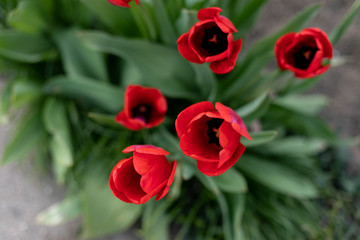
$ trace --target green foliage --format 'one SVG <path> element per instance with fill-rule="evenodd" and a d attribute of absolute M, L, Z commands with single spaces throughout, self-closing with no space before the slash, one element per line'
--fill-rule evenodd
<path fill-rule="evenodd" d="M 304 9 L 274 33 L 245 48 L 233 71 L 223 76 L 215 75 L 207 66 L 190 63 L 181 56 L 176 48 L 176 39 L 197 23 L 197 11 L 203 7 L 220 6 L 223 10 L 222 15 L 231 20 L 239 31 L 233 38 L 245 37 L 268 0 L 140 0 L 139 6 L 132 1 L 130 9 L 113 6 L 105 0 L 7 0 L 0 2 L 0 69 L 8 79 L 0 99 L 0 123 L 13 120 L 12 109 L 21 109 L 20 123 L 15 124 L 15 134 L 8 144 L 2 157 L 1 164 L 9 163 L 35 154 L 45 167 L 50 162 L 57 181 L 69 188 L 69 197 L 41 212 L 36 219 L 39 224 L 54 226 L 78 217 L 83 219 L 81 237 L 94 238 L 126 230 L 141 218 L 140 235 L 145 239 L 224 239 L 228 240 L 249 239 L 263 240 L 314 239 L 351 239 L 357 236 L 356 224 L 350 224 L 348 229 L 343 228 L 339 221 L 358 220 L 360 215 L 357 211 L 349 215 L 343 208 L 350 208 L 352 200 L 359 204 L 359 197 L 353 193 L 360 187 L 340 173 L 344 166 L 335 168 L 337 174 L 328 171 L 324 159 L 339 161 L 333 151 L 339 147 L 358 143 L 357 139 L 346 142 L 339 139 L 324 121 L 316 115 L 329 103 L 326 97 L 319 95 L 300 95 L 320 81 L 320 77 L 300 81 L 279 70 L 271 70 L 269 64 L 274 58 L 273 48 L 277 39 L 285 33 L 299 31 L 320 12 L 321 5 L 317 4 Z M 174 130 L 174 121 L 181 110 L 198 101 L 221 102 L 233 108 L 243 118 L 253 140 L 241 138 L 241 142 L 247 149 L 233 168 L 216 177 L 205 176 L 196 168 L 196 161 L 184 155 L 179 147 L 179 140 Z M 143 206 L 121 202 L 111 192 L 106 181 L 113 166 L 126 156 L 121 151 L 132 144 L 153 144 L 170 152 L 169 160 L 177 159 L 178 167 L 174 182 L 167 196 L 159 201 L 150 200 Z M 125 87 L 130 84 L 137 84 L 158 88 L 168 98 L 168 112 L 164 123 L 156 128 L 133 132 L 116 123 L 114 118 L 123 108 Z M 350 26 L 360 8 L 360 1 L 356 0 L 343 19 L 329 36 L 334 45 Z M 335 203 L 326 201 L 335 195 Z M 324 202 L 314 201 L 321 196 Z M 340 183 L 332 183 L 336 179 L 341 179 Z"/>

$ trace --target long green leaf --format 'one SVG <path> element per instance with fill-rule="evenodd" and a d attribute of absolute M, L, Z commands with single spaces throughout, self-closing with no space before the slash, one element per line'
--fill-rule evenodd
<path fill-rule="evenodd" d="M 46 137 L 46 134 L 44 130 L 39 112 L 35 110 L 35 111 L 29 114 L 18 128 L 14 136 L 6 146 L 2 158 L 1 164 L 6 164 L 23 158 L 29 156 L 29 152 L 33 151 L 37 146 L 41 146 Z"/>
<path fill-rule="evenodd" d="M 157 20 L 157 24 L 159 28 L 161 40 L 167 45 L 172 46 L 176 46 L 176 42 L 177 38 L 176 36 L 174 27 L 169 17 L 168 12 L 167 12 L 164 4 L 165 4 L 163 0 L 152 0 L 153 5 L 156 19 Z"/>
<path fill-rule="evenodd" d="M 329 38 L 332 43 L 332 44 L 336 44 L 350 26 L 353 21 L 354 21 L 360 8 L 360 0 L 356 0 L 351 7 L 339 24 L 334 28 L 330 34 Z"/>
<path fill-rule="evenodd" d="M 138 218 L 142 210 L 142 205 L 138 205 L 125 203 L 114 196 L 108 186 L 108 184 L 99 179 L 97 175 L 93 175 L 89 174 L 86 178 L 84 187 L 81 193 L 82 198 L 83 216 L 83 227 L 81 236 L 87 238 L 96 238 L 128 229 Z"/>
<path fill-rule="evenodd" d="M 306 95 L 302 96 L 298 95 L 286 95 L 288 96 L 278 98 L 272 103 L 274 104 L 303 114 L 310 115 L 315 115 L 319 113 L 328 103 L 328 99 L 325 96 L 321 95 Z"/>
<path fill-rule="evenodd" d="M 318 192 L 314 184 L 310 180 L 291 169 L 276 163 L 276 162 L 266 159 L 262 159 L 248 154 L 243 156 L 237 164 L 238 168 L 248 177 L 255 181 L 260 183 L 280 193 L 299 198 L 313 198 L 318 196 Z"/>
<path fill-rule="evenodd" d="M 268 93 L 264 93 L 259 96 L 259 97 L 236 110 L 236 113 L 241 117 L 242 117 L 245 122 L 250 122 L 253 120 L 257 119 L 263 115 L 266 111 L 267 110 L 270 103 L 270 98 Z"/>
<path fill-rule="evenodd" d="M 56 31 L 53 36 L 54 39 L 59 49 L 61 54 L 64 67 L 67 75 L 72 76 L 83 76 L 104 81 L 108 80 L 104 58 L 101 53 L 95 52 L 91 49 L 87 48 L 83 43 L 78 37 L 78 29 L 69 29 L 67 30 Z"/>
<path fill-rule="evenodd" d="M 69 197 L 58 203 L 57 203 L 42 211 L 37 215 L 35 220 L 39 224 L 49 226 L 56 226 L 60 224 L 62 224 L 68 221 L 80 216 L 81 212 L 81 202 L 79 197 L 77 196 L 73 196 L 75 197 Z"/>
<path fill-rule="evenodd" d="M 83 4 L 92 11 L 97 18 L 106 26 L 113 32 L 116 33 L 127 36 L 135 36 L 139 35 L 137 29 L 133 27 L 136 25 L 129 9 L 114 6 L 107 1 L 91 0 L 80 0 L 82 4 Z"/>
<path fill-rule="evenodd" d="M 295 32 L 301 30 L 311 19 L 315 17 L 321 6 L 320 4 L 315 4 L 305 9 L 289 21 L 285 26 L 275 33 L 261 40 L 253 45 L 248 53 L 246 58 L 255 58 L 259 55 L 269 51 L 272 51 L 276 41 L 280 37 L 285 34 L 289 32 Z"/>
<path fill-rule="evenodd" d="M 49 20 L 50 16 L 45 7 L 40 1 L 32 1 L 27 0 L 23 1 L 20 1 L 15 9 L 11 11 L 8 15 L 7 19 L 7 23 L 12 27 L 20 31 L 32 34 L 38 34 L 44 31 L 49 28 Z"/>
<path fill-rule="evenodd" d="M 243 193 L 247 191 L 247 184 L 245 179 L 240 172 L 232 168 L 230 168 L 224 173 L 218 176 L 216 176 L 212 177 L 212 178 L 220 189 L 225 192 L 234 193 Z"/>
<path fill-rule="evenodd" d="M 97 106 L 110 113 L 118 113 L 121 109 L 123 105 L 123 91 L 119 88 L 106 83 L 98 82 L 91 79 L 76 77 L 76 81 L 73 77 L 59 76 L 49 80 L 47 84 L 45 84 L 44 88 L 44 92 L 48 94 L 52 94 L 65 96 L 74 99 L 84 102 L 86 104 L 93 104 Z"/>
<path fill-rule="evenodd" d="M 31 63 L 39 62 L 55 55 L 54 54 L 51 44 L 41 36 L 33 35 L 28 34 L 6 29 L 1 29 L 0 34 L 0 56 L 6 57 L 16 61 Z"/>
<path fill-rule="evenodd" d="M 242 144 L 247 147 L 252 147 L 264 144 L 270 142 L 275 139 L 278 133 L 275 131 L 262 131 L 260 132 L 254 133 L 250 133 L 252 140 L 250 140 L 243 138 L 241 141 Z"/>
<path fill-rule="evenodd" d="M 192 80 L 194 77 L 194 72 L 188 62 L 182 58 L 178 52 L 172 49 L 159 45 L 141 40 L 133 40 L 112 36 L 99 32 L 84 32 L 81 37 L 87 44 L 96 50 L 107 53 L 113 54 L 123 58 L 136 66 L 143 77 L 143 84 L 160 89 L 165 95 L 173 97 L 183 97 L 193 99 L 197 97 L 196 86 Z"/>

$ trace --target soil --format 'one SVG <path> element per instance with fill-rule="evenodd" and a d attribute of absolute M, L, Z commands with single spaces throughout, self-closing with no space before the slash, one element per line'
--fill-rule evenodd
<path fill-rule="evenodd" d="M 37 225 L 34 221 L 36 214 L 40 211 L 61 200 L 64 195 L 64 190 L 55 184 L 51 177 L 44 174 L 39 176 L 30 163 L 15 163 L 0 167 L 0 240 L 23 240 L 28 239 L 49 240 L 68 240 L 77 239 L 78 228 L 80 224 L 79 220 L 56 227 L 46 227 Z M 310 93 L 324 94 L 330 97 L 330 104 L 321 114 L 339 134 L 345 138 L 360 136 L 360 100 L 359 96 L 360 88 L 360 33 L 359 29 L 360 23 L 360 17 L 358 17 L 344 37 L 334 47 L 335 56 L 348 57 L 348 62 L 341 66 L 332 68 L 328 71 L 322 80 Z M 267 35 L 279 28 L 303 8 L 314 3 L 321 3 L 323 7 L 318 16 L 310 23 L 308 27 L 318 27 L 329 33 L 337 24 L 353 2 L 349 0 L 328 0 L 324 1 L 304 0 L 300 1 L 294 0 L 270 0 L 267 6 L 265 6 L 257 24 L 246 40 L 250 42 Z M 352 147 L 352 156 L 349 162 L 351 169 L 357 169 L 360 164 L 360 146 Z M 0 135 L 0 156 L 6 141 L 10 135 L 9 126 L 1 126 Z M 103 238 L 103 240 L 122 239 L 137 239 L 126 233 Z M 0 90 L 3 85 L 0 80 Z"/>

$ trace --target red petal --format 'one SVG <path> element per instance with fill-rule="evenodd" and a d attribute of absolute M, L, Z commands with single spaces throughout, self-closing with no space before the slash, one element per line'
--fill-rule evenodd
<path fill-rule="evenodd" d="M 142 121 L 137 119 L 133 119 L 127 116 L 125 112 L 123 111 L 116 116 L 115 121 L 120 124 L 127 128 L 135 131 L 140 130 L 145 127 L 145 123 Z"/>
<path fill-rule="evenodd" d="M 162 148 L 151 145 L 131 145 L 123 150 L 122 152 L 127 153 L 136 151 L 136 152 L 140 153 L 158 155 L 169 155 L 169 152 L 168 152 L 163 149 Z"/>
<path fill-rule="evenodd" d="M 225 122 L 220 126 L 219 131 L 219 141 L 220 145 L 224 148 L 220 151 L 219 156 L 219 166 L 217 167 L 220 167 L 226 163 L 233 155 L 237 148 L 240 143 L 240 138 L 241 138 L 240 134 L 233 129 L 230 123 L 226 122 Z"/>
<path fill-rule="evenodd" d="M 233 42 L 232 51 L 227 53 L 230 56 L 220 61 L 216 61 L 211 63 L 210 66 L 210 68 L 214 73 L 219 74 L 225 74 L 233 70 L 234 66 L 235 66 L 238 55 L 241 49 L 242 44 L 242 40 L 240 39 L 238 40 Z"/>
<path fill-rule="evenodd" d="M 220 167 L 219 167 L 218 163 L 214 162 L 211 162 L 197 161 L 197 166 L 199 170 L 203 173 L 208 176 L 217 176 L 222 174 L 234 165 L 245 151 L 245 147 L 241 144 L 239 144 L 239 145 L 232 157 L 227 161 Z"/>
<path fill-rule="evenodd" d="M 189 125 L 188 130 L 180 139 L 180 147 L 185 155 L 189 156 L 197 160 L 206 161 L 218 161 L 219 157 L 219 149 L 213 144 L 209 144 L 208 141 L 207 129 L 208 129 L 206 122 L 212 119 L 205 116 L 200 119 L 196 121 L 192 121 Z"/>
<path fill-rule="evenodd" d="M 286 64 L 285 55 L 285 50 L 293 42 L 296 35 L 296 33 L 289 33 L 285 35 L 284 35 L 280 38 L 277 41 L 274 48 L 275 53 L 278 65 L 281 70 L 285 70 L 286 69 L 285 64 Z"/>
<path fill-rule="evenodd" d="M 190 47 L 189 42 L 189 33 L 185 33 L 178 38 L 177 42 L 177 46 L 180 53 L 184 58 L 191 62 L 197 63 L 199 64 L 203 63 L 203 62 L 194 50 Z"/>
<path fill-rule="evenodd" d="M 207 8 L 201 9 L 199 10 L 197 16 L 200 21 L 211 19 L 213 19 L 219 16 L 219 13 L 223 11 L 220 8 L 216 7 L 209 7 L 211 8 Z"/>
<path fill-rule="evenodd" d="M 225 33 L 230 33 L 237 32 L 237 30 L 231 21 L 225 17 L 221 16 L 219 16 L 214 19 L 219 28 Z"/>
<path fill-rule="evenodd" d="M 238 146 L 238 147 L 230 159 L 227 161 L 221 166 L 219 166 L 217 171 L 215 175 L 220 175 L 222 174 L 234 165 L 239 159 L 246 149 L 244 145 L 240 143 Z"/>
<path fill-rule="evenodd" d="M 141 176 L 135 171 L 133 164 L 132 158 L 129 158 L 120 165 L 120 168 L 117 164 L 116 169 L 113 173 L 114 185 L 115 186 L 117 191 L 122 193 L 126 196 L 128 200 L 134 203 L 139 204 L 142 197 L 146 195 L 146 193 L 141 189 L 140 184 L 140 180 Z"/>
<path fill-rule="evenodd" d="M 180 138 L 187 130 L 187 126 L 194 117 L 201 113 L 210 111 L 214 111 L 215 109 L 212 103 L 208 101 L 204 101 L 192 105 L 183 110 L 178 116 L 175 122 L 175 125 L 177 133 L 179 137 Z"/>
<path fill-rule="evenodd" d="M 230 123 L 231 123 L 232 127 L 242 136 L 250 140 L 252 140 L 251 136 L 250 136 L 244 123 L 240 116 L 233 110 L 230 108 L 225 106 L 219 102 L 218 101 L 215 105 L 215 107 L 223 118 L 224 118 L 224 120 Z"/>
<path fill-rule="evenodd" d="M 126 1 L 127 0 L 108 0 L 108 2 L 114 5 L 124 7 L 129 7 L 131 6 L 127 3 L 130 2 L 130 0 Z"/>
<path fill-rule="evenodd" d="M 308 33 L 312 35 L 318 40 L 320 41 L 320 45 L 317 47 L 320 47 L 323 51 L 325 59 L 326 58 L 332 58 L 333 54 L 333 50 L 332 45 L 325 32 L 318 28 L 306 28 L 301 32 L 305 34 Z"/>
<path fill-rule="evenodd" d="M 175 159 L 174 161 L 170 163 L 172 170 L 167 182 L 166 186 L 158 193 L 155 200 L 159 200 L 165 196 L 168 193 L 169 189 L 169 188 L 173 182 L 175 175 L 177 163 Z"/>

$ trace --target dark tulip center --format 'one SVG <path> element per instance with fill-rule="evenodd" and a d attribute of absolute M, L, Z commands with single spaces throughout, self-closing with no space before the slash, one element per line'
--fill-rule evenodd
<path fill-rule="evenodd" d="M 292 54 L 293 62 L 294 60 L 293 65 L 294 67 L 299 69 L 306 70 L 310 65 L 315 55 L 318 50 L 316 47 L 302 46 Z"/>
<path fill-rule="evenodd" d="M 208 139 L 209 137 L 208 143 L 210 144 L 212 143 L 220 147 L 219 138 L 219 129 L 221 125 L 224 121 L 223 119 L 214 118 L 206 122 L 207 126 L 208 126 L 207 133 Z"/>
<path fill-rule="evenodd" d="M 210 56 L 216 55 L 221 53 L 225 51 L 228 47 L 228 43 L 227 38 L 228 33 L 224 33 L 218 26 L 212 26 L 212 27 L 205 29 L 204 32 L 200 46 L 209 53 Z"/>
<path fill-rule="evenodd" d="M 151 105 L 141 104 L 132 109 L 132 117 L 139 120 L 143 121 L 145 123 L 149 122 L 151 117 L 152 109 Z"/>

